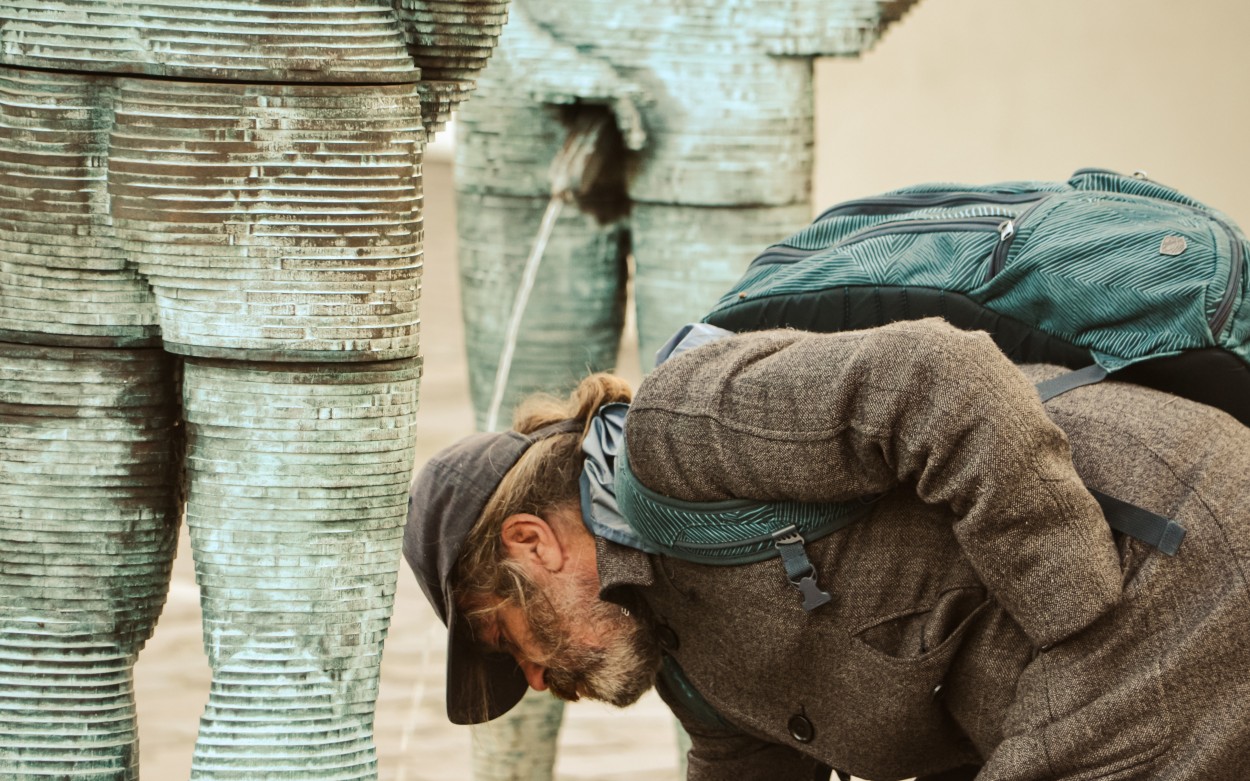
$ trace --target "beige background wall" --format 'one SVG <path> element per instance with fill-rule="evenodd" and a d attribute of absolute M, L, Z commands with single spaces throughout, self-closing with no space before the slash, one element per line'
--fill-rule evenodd
<path fill-rule="evenodd" d="M 888 32 L 876 48 L 859 60 L 826 60 L 818 65 L 816 203 L 820 206 L 918 181 L 990 181 L 1025 178 L 1062 179 L 1083 165 L 1131 172 L 1139 169 L 1228 213 L 1245 227 L 1250 225 L 1250 4 L 1241 0 L 922 0 Z"/>

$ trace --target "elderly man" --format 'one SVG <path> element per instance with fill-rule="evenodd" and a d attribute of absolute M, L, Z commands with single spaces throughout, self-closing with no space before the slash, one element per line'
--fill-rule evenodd
<path fill-rule="evenodd" d="M 510 709 L 528 685 L 570 700 L 588 696 L 624 707 L 654 684 L 692 735 L 688 778 L 807 779 L 829 767 L 874 780 L 932 776 L 1020 781 L 1103 779 L 1228 780 L 1250 778 L 1250 491 L 1250 431 L 1216 409 L 1119 382 L 1078 389 L 1042 405 L 1030 383 L 1058 373 L 1048 366 L 1016 367 L 985 337 L 930 320 L 835 334 L 769 331 L 725 337 L 670 358 L 646 379 L 630 405 L 628 387 L 607 375 L 590 376 L 564 404 L 546 401 L 521 409 L 512 432 L 471 436 L 431 460 L 415 482 L 404 549 L 432 604 L 449 626 L 448 715 L 459 724 L 489 720 Z M 1185 528 L 1183 543 L 1156 547 L 1111 530 L 1090 487 L 1169 518 Z M 677 555 L 699 523 L 743 549 L 733 527 L 764 523 L 780 555 L 742 556 L 728 566 Z M 805 539 L 782 528 L 805 514 L 836 519 Z"/>

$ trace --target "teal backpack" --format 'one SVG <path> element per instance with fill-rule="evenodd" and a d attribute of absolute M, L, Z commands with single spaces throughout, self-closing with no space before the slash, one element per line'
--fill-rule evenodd
<path fill-rule="evenodd" d="M 1250 306 L 1246 305 L 1250 248 L 1242 231 L 1224 215 L 1175 190 L 1143 178 L 1097 169 L 1082 169 L 1066 182 L 1013 182 L 984 186 L 938 184 L 915 186 L 835 205 L 800 232 L 766 249 L 703 321 L 732 332 L 789 326 L 818 332 L 865 328 L 936 315 L 959 327 L 987 331 L 1013 361 L 1059 363 L 1075 370 L 1037 387 L 1043 400 L 1110 375 L 1215 405 L 1250 426 Z M 809 613 L 829 601 L 804 545 L 868 516 L 874 496 L 856 502 L 817 504 L 741 500 L 691 504 L 652 492 L 635 479 L 622 446 L 614 468 L 615 499 L 632 529 L 653 551 L 704 564 L 729 565 L 778 557 Z M 1093 490 L 1112 528 L 1143 540 L 1169 556 L 1177 552 L 1186 532 L 1177 522 Z M 729 727 L 666 655 L 662 675 L 669 688 L 704 722 Z M 965 768 L 950 777 L 973 779 L 977 768 Z"/>
<path fill-rule="evenodd" d="M 1075 370 L 1037 386 L 1043 400 L 1112 375 L 1218 406 L 1250 426 L 1250 306 L 1245 306 L 1250 247 L 1240 229 L 1224 215 L 1172 189 L 1143 178 L 1084 168 L 1065 183 L 1013 182 L 985 186 L 921 185 L 834 206 L 797 234 L 766 249 L 703 321 L 734 332 L 787 326 L 816 331 L 862 329 L 901 320 L 940 316 L 960 328 L 986 330 L 1013 361 L 1063 364 Z M 872 499 L 838 504 L 767 503 L 743 500 L 693 505 L 653 493 L 635 479 L 622 451 L 615 468 L 616 500 L 636 533 L 657 552 L 700 563 L 730 565 L 779 556 L 807 611 L 828 602 L 804 549 L 805 544 L 868 516 Z M 1171 556 L 1177 552 L 1186 532 L 1177 522 L 1093 490 L 1112 528 L 1142 540 Z"/>
<path fill-rule="evenodd" d="M 1143 178 L 1099 169 L 1082 169 L 1066 182 L 1010 182 L 984 186 L 922 184 L 833 206 L 803 230 L 759 254 L 737 285 L 703 319 L 734 332 L 786 326 L 818 331 L 857 329 L 937 315 L 959 327 L 988 331 L 1007 355 L 1017 362 L 1055 363 L 1086 370 L 1042 395 L 1107 376 L 1147 385 L 1218 407 L 1250 426 L 1250 306 L 1246 306 L 1250 247 L 1243 232 L 1226 216 L 1173 189 Z"/>

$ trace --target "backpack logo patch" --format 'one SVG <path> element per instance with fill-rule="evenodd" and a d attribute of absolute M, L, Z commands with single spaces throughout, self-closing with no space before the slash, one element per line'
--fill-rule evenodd
<path fill-rule="evenodd" d="M 1163 238 L 1159 250 L 1160 254 L 1171 256 L 1179 255 L 1184 252 L 1187 246 L 1187 242 L 1184 237 L 1176 235 L 1168 235 Z"/>

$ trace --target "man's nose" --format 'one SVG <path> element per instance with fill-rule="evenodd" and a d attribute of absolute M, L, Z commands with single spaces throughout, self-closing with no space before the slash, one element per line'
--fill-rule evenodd
<path fill-rule="evenodd" d="M 525 676 L 530 687 L 537 691 L 545 691 L 548 687 L 545 681 L 545 667 L 530 661 L 519 661 L 518 662 Z"/>

